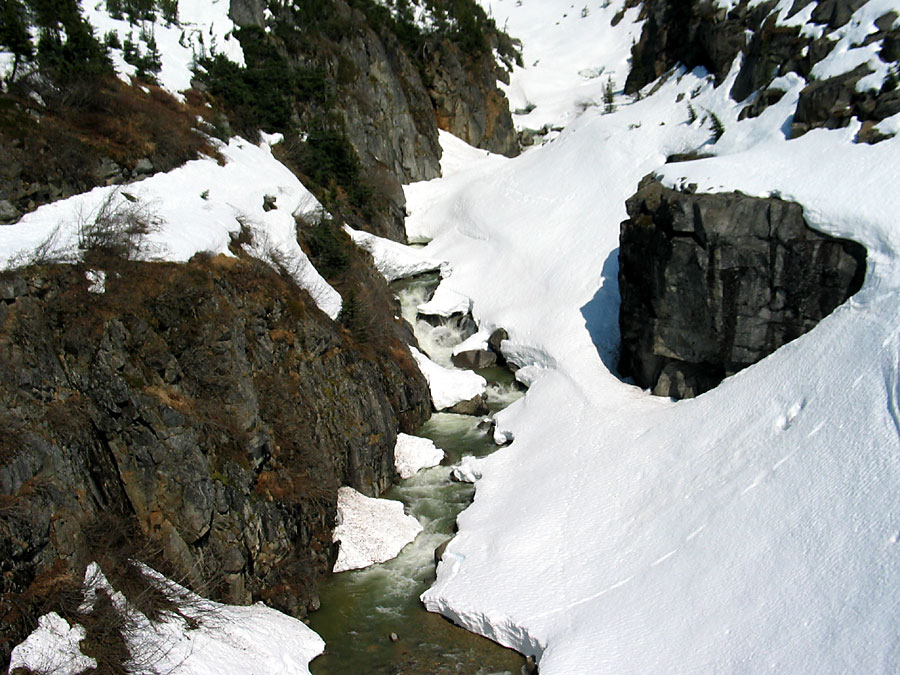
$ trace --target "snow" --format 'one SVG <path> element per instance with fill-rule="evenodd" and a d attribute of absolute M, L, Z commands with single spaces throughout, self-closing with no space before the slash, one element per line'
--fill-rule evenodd
<path fill-rule="evenodd" d="M 440 411 L 450 408 L 459 403 L 467 401 L 485 393 L 486 387 L 486 379 L 471 371 L 447 368 L 434 362 L 414 347 L 409 348 L 420 370 L 428 381 L 435 410 Z"/>
<path fill-rule="evenodd" d="M 444 451 L 435 446 L 434 442 L 429 439 L 414 436 L 399 432 L 397 439 L 394 452 L 396 471 L 402 479 L 410 478 L 422 469 L 436 466 L 440 464 L 444 457 Z"/>
<path fill-rule="evenodd" d="M 96 660 L 83 654 L 78 643 L 85 637 L 85 629 L 79 625 L 73 626 L 53 611 L 38 618 L 38 627 L 29 635 L 27 639 L 12 650 L 8 671 L 13 671 L 17 668 L 27 668 L 35 672 L 58 673 L 77 673 L 97 666 Z"/>
<path fill-rule="evenodd" d="M 365 250 L 370 254 L 377 269 L 389 282 L 440 269 L 442 265 L 440 261 L 431 260 L 421 255 L 417 250 L 387 239 L 362 231 L 355 230 L 349 226 L 345 226 L 345 230 L 357 246 Z"/>
<path fill-rule="evenodd" d="M 78 257 L 79 227 L 91 223 L 102 212 L 132 213 L 154 225 L 144 242 L 141 258 L 183 262 L 200 252 L 229 255 L 230 235 L 246 228 L 252 236 L 247 252 L 290 274 L 300 287 L 308 291 L 319 308 L 334 320 L 341 310 L 341 297 L 319 274 L 297 243 L 295 216 L 318 217 L 323 207 L 288 169 L 273 157 L 270 145 L 264 139 L 259 146 L 237 137 L 218 147 L 224 165 L 213 158 L 193 160 L 178 168 L 125 186 L 98 187 L 89 192 L 43 206 L 24 216 L 15 224 L 0 228 L 0 268 L 27 261 L 31 252 L 48 241 L 52 259 L 74 259 Z M 276 197 L 276 208 L 267 212 L 262 206 L 267 195 Z M 278 137 L 267 137 L 273 143 Z"/>
<path fill-rule="evenodd" d="M 403 504 L 398 501 L 368 497 L 345 485 L 338 490 L 338 514 L 339 522 L 333 533 L 333 540 L 340 543 L 338 557 L 333 569 L 334 573 L 363 568 L 392 559 L 423 530 L 422 526 L 415 517 L 405 514 Z"/>
<path fill-rule="evenodd" d="M 89 283 L 87 291 L 96 294 L 101 294 L 105 293 L 106 283 L 106 275 L 105 271 L 92 269 L 85 271 L 85 277 Z"/>
<path fill-rule="evenodd" d="M 454 466 L 451 472 L 452 479 L 460 482 L 473 483 L 482 478 L 482 474 L 478 468 L 479 459 L 471 456 L 466 456 L 460 461 L 458 465 Z"/>
<path fill-rule="evenodd" d="M 259 603 L 249 606 L 231 606 L 203 599 L 145 566 L 144 574 L 178 603 L 182 616 L 171 614 L 159 621 L 152 621 L 128 603 L 124 596 L 113 588 L 95 562 L 86 570 L 84 611 L 89 611 L 99 590 L 103 590 L 126 619 L 125 636 L 131 659 L 127 665 L 130 672 L 140 672 L 149 675 L 243 675 L 250 672 L 260 675 L 274 675 L 284 673 L 309 673 L 308 663 L 324 651 L 325 642 L 302 622 Z M 81 626 L 71 626 L 54 612 L 40 618 L 38 629 L 13 651 L 9 669 L 24 667 L 39 672 L 49 672 L 72 675 L 90 667 L 96 667 L 96 661 L 81 654 L 78 642 L 86 634 Z M 187 619 L 197 622 L 197 628 L 189 628 Z"/>
<path fill-rule="evenodd" d="M 501 86 L 509 99 L 517 128 L 539 129 L 545 126 L 563 125 L 578 117 L 587 108 L 602 106 L 603 90 L 610 76 L 617 91 L 624 85 L 629 70 L 628 59 L 632 42 L 640 37 L 640 25 L 635 23 L 640 8 L 633 8 L 626 11 L 617 31 L 609 31 L 609 24 L 624 3 L 612 1 L 605 9 L 600 2 L 574 4 L 549 0 L 484 0 L 480 3 L 493 17 L 497 26 L 522 42 L 522 54 L 525 67 L 513 67 L 510 86 Z M 590 12 L 583 18 L 581 9 L 586 6 Z"/>
<path fill-rule="evenodd" d="M 122 20 L 113 19 L 107 12 L 105 2 L 85 3 L 82 7 L 85 17 L 95 29 L 95 34 L 101 39 L 110 32 L 116 33 L 122 45 L 128 37 L 138 46 L 142 54 L 146 53 L 146 40 L 142 39 L 142 32 L 153 37 L 156 41 L 161 63 L 161 68 L 157 78 L 162 87 L 174 94 L 189 89 L 193 75 L 191 65 L 196 58 L 221 54 L 239 65 L 244 65 L 243 53 L 239 42 L 233 35 L 235 27 L 228 15 L 230 5 L 228 0 L 178 0 L 178 24 L 166 25 L 160 15 L 155 22 L 142 22 L 138 25 L 129 24 L 127 17 Z M 125 80 L 136 73 L 136 68 L 125 62 L 122 49 L 111 49 L 110 53 L 117 73 Z"/>
<path fill-rule="evenodd" d="M 557 138 L 514 159 L 490 163 L 473 152 L 471 170 L 459 165 L 450 177 L 408 186 L 409 236 L 432 241 L 422 253 L 449 263 L 439 291 L 468 299 L 479 326 L 504 326 L 511 335 L 504 348 L 532 384 L 525 397 L 497 415 L 496 438 L 515 441 L 479 463 L 475 502 L 458 518 L 459 532 L 447 548 L 435 585 L 422 596 L 426 606 L 479 633 L 539 657 L 541 673 L 785 672 L 798 673 L 894 672 L 900 669 L 896 624 L 900 611 L 900 509 L 895 498 L 900 484 L 900 329 L 900 231 L 897 226 L 900 139 L 869 146 L 853 142 L 859 124 L 840 130 L 813 130 L 795 141 L 785 138 L 803 81 L 794 75 L 780 80 L 785 97 L 759 117 L 738 122 L 740 107 L 727 97 L 738 66 L 717 90 L 703 73 L 676 73 L 653 94 L 605 116 L 594 107 L 573 115 L 578 70 L 593 64 L 584 54 L 615 45 L 608 68 L 618 72 L 636 28 L 626 20 L 614 28 L 599 22 L 586 42 L 569 3 L 547 0 L 483 0 L 524 44 L 527 68 L 512 73 L 513 108 L 527 98 L 545 109 L 539 121 L 565 127 Z M 656 170 L 671 187 L 696 183 L 698 191 L 732 191 L 797 200 L 812 226 L 865 243 L 870 255 L 864 288 L 809 333 L 698 398 L 677 403 L 651 396 L 614 376 L 618 332 L 617 246 L 624 205 L 642 177 Z M 871 19 L 900 4 L 871 1 L 857 12 L 845 32 L 868 31 Z M 667 155 L 698 148 L 716 156 L 698 161 L 665 165 Z M 714 143 L 708 110 L 724 122 L 725 134 Z M 561 68 L 555 76 L 539 71 L 546 57 Z M 699 119 L 689 124 L 687 104 L 694 106 Z"/>

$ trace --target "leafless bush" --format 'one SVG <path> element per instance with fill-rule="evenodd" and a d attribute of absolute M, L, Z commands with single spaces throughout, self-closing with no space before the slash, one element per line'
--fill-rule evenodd
<path fill-rule="evenodd" d="M 10 257 L 6 265 L 7 269 L 16 269 L 38 265 L 44 265 L 71 262 L 73 257 L 71 252 L 66 249 L 60 242 L 60 235 L 61 229 L 60 225 L 56 225 L 47 236 L 32 249 L 19 251 Z"/>
<path fill-rule="evenodd" d="M 82 251 L 131 260 L 144 250 L 144 237 L 159 227 L 159 222 L 147 205 L 131 195 L 117 188 L 109 193 L 95 210 L 86 215 L 78 213 L 77 246 Z"/>

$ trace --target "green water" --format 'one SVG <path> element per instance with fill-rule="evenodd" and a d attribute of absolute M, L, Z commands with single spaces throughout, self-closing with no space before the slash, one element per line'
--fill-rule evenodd
<path fill-rule="evenodd" d="M 448 455 L 443 465 L 423 471 L 390 490 L 385 497 L 402 501 L 423 526 L 425 530 L 392 561 L 364 569 L 334 575 L 320 587 L 321 609 L 310 616 L 310 626 L 326 640 L 326 652 L 310 664 L 315 675 L 352 675 L 369 673 L 428 674 L 461 673 L 468 675 L 486 675 L 490 673 L 520 674 L 525 661 L 521 655 L 459 628 L 440 616 L 426 612 L 418 597 L 435 580 L 434 549 L 452 536 L 457 514 L 470 503 L 474 490 L 472 485 L 450 481 L 450 466 L 466 455 L 483 456 L 497 450 L 489 436 L 477 428 L 479 418 L 439 413 L 432 417 L 418 434 L 433 440 Z M 390 633 L 395 633 L 399 639 L 392 643 Z"/>

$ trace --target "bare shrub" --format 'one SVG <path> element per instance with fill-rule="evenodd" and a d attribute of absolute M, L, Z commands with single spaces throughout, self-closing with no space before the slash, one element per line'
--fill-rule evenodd
<path fill-rule="evenodd" d="M 84 252 L 125 259 L 133 259 L 144 250 L 144 238 L 158 227 L 159 223 L 147 205 L 129 194 L 118 188 L 111 191 L 101 203 L 96 210 L 86 215 L 79 213 L 77 226 L 78 248 Z"/>

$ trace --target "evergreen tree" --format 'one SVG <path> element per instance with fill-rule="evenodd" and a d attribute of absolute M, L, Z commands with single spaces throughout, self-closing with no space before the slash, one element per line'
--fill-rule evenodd
<path fill-rule="evenodd" d="M 0 44 L 14 56 L 12 71 L 9 77 L 10 81 L 14 80 L 18 68 L 21 62 L 33 58 L 34 50 L 28 30 L 28 23 L 26 9 L 19 0 L 0 0 Z"/>

